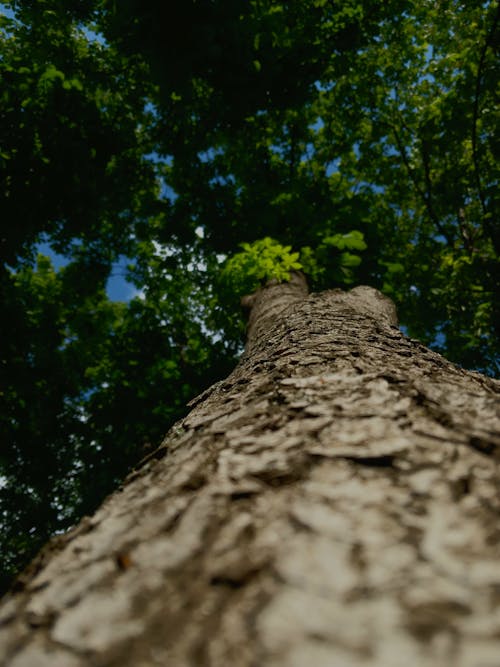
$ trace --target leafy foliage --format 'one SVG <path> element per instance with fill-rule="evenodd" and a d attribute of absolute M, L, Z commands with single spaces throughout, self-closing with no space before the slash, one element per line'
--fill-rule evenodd
<path fill-rule="evenodd" d="M 500 322 L 498 156 L 498 67 L 500 8 L 497 1 L 352 0 L 348 2 L 252 0 L 175 1 L 103 0 L 17 0 L 0 5 L 11 10 L 0 18 L 0 206 L 2 211 L 0 286 L 2 305 L 0 376 L 0 485 L 1 557 L 6 579 L 47 537 L 93 509 L 185 409 L 186 400 L 228 372 L 241 343 L 243 321 L 238 305 L 239 296 L 267 279 L 286 280 L 290 270 L 305 270 L 314 290 L 364 282 L 380 288 L 396 301 L 401 321 L 407 330 L 458 363 L 494 374 L 498 372 Z M 127 303 L 110 302 L 104 288 L 119 254 L 131 258 L 126 275 L 138 294 Z M 69 264 L 57 271 L 36 250 L 42 240 L 64 255 Z"/>
<path fill-rule="evenodd" d="M 353 230 L 344 234 L 338 233 L 324 237 L 314 250 L 307 246 L 301 249 L 300 257 L 303 270 L 309 276 L 313 286 L 320 289 L 336 284 L 346 287 L 355 281 L 355 269 L 360 265 L 362 260 L 358 252 L 366 250 L 367 246 L 365 242 L 363 233 L 357 230 Z"/>
<path fill-rule="evenodd" d="M 314 250 L 308 245 L 293 253 L 291 246 L 283 246 L 269 237 L 254 242 L 241 244 L 242 251 L 231 256 L 221 270 L 221 281 L 228 288 L 230 293 L 241 297 L 252 292 L 269 281 L 283 282 L 290 280 L 290 272 L 302 270 L 308 275 L 313 286 L 324 284 L 348 284 L 353 282 L 353 269 L 361 264 L 361 256 L 349 251 L 361 251 L 367 248 L 361 232 L 354 230 L 345 234 L 336 234 L 324 237 Z"/>
<path fill-rule="evenodd" d="M 290 280 L 290 271 L 303 269 L 299 260 L 299 252 L 292 252 L 291 246 L 283 246 L 267 237 L 251 244 L 247 243 L 241 243 L 242 252 L 234 254 L 228 261 L 222 271 L 222 275 L 229 284 L 230 291 L 241 296 L 252 293 L 260 286 L 270 281 L 282 282 Z"/>
<path fill-rule="evenodd" d="M 2 124 L 0 130 L 0 205 L 5 223 L 0 240 L 0 260 L 13 267 L 20 260 L 33 259 L 33 249 L 44 234 L 54 249 L 76 259 L 92 256 L 101 273 L 108 270 L 118 253 L 132 252 L 134 237 L 158 207 L 155 165 L 148 157 L 155 146 L 151 133 L 152 113 L 148 106 L 153 86 L 147 76 L 147 67 L 138 59 L 126 59 L 105 41 L 94 19 L 96 7 L 94 2 L 63 3 L 58 0 L 42 0 L 38 2 L 5 2 L 15 10 L 14 18 L 3 18 L 0 30 L 1 59 L 0 68 Z"/>

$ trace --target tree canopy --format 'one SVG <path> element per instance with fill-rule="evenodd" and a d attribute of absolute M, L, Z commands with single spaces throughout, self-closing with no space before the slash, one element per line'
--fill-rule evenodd
<path fill-rule="evenodd" d="M 314 289 L 370 283 L 395 300 L 405 330 L 465 367 L 495 375 L 499 369 L 500 296 L 499 138 L 498 70 L 500 7 L 499 2 L 372 0 L 279 2 L 272 0 L 176 0 L 172 2 L 91 0 L 14 0 L 0 5 L 0 211 L 0 290 L 2 298 L 0 365 L 0 512 L 4 584 L 46 538 L 91 511 L 185 410 L 188 400 L 228 372 L 241 347 L 244 326 L 238 299 L 268 278 L 286 279 L 290 270 L 303 269 Z M 126 302 L 111 301 L 104 288 L 124 255 L 135 296 Z M 64 256 L 68 264 L 58 269 L 39 252 L 42 242 Z"/>

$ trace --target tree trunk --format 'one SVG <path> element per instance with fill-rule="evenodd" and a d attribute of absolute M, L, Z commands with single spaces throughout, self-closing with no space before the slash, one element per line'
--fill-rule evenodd
<path fill-rule="evenodd" d="M 393 303 L 374 290 L 362 286 L 347 293 L 337 290 L 308 296 L 304 281 L 297 274 L 289 284 L 268 286 L 252 298 L 248 345 L 238 366 L 230 376 L 194 400 L 192 412 L 170 431 L 159 450 L 134 471 L 93 516 L 48 544 L 0 606 L 0 662 L 13 667 L 133 666 L 206 667 L 497 667 L 500 663 L 499 382 L 462 370 L 397 330 Z"/>

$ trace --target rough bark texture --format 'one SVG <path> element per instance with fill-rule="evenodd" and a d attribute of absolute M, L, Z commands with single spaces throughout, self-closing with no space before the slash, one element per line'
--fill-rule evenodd
<path fill-rule="evenodd" d="M 370 288 L 308 296 L 299 278 L 290 286 L 270 287 L 256 298 L 248 348 L 234 373 L 193 402 L 193 411 L 168 434 L 161 448 L 138 468 L 94 515 L 48 545 L 0 606 L 0 661 L 12 667 L 152 666 L 187 667 L 498 667 L 500 663 L 499 382 L 462 370 L 398 331 L 392 303 Z"/>

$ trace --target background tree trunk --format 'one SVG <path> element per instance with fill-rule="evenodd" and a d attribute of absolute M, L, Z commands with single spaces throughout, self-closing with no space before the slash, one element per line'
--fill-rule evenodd
<path fill-rule="evenodd" d="M 499 429 L 499 383 L 457 367 L 399 332 L 392 303 L 375 290 L 366 288 L 309 295 L 299 275 L 290 284 L 269 286 L 253 297 L 247 349 L 234 373 L 193 401 L 193 411 L 170 431 L 159 450 L 140 466 L 93 516 L 48 544 L 0 606 L 0 658 L 11 667 L 143 666 L 196 667 L 384 667 L 417 666 L 496 667 L 500 664 Z"/>

